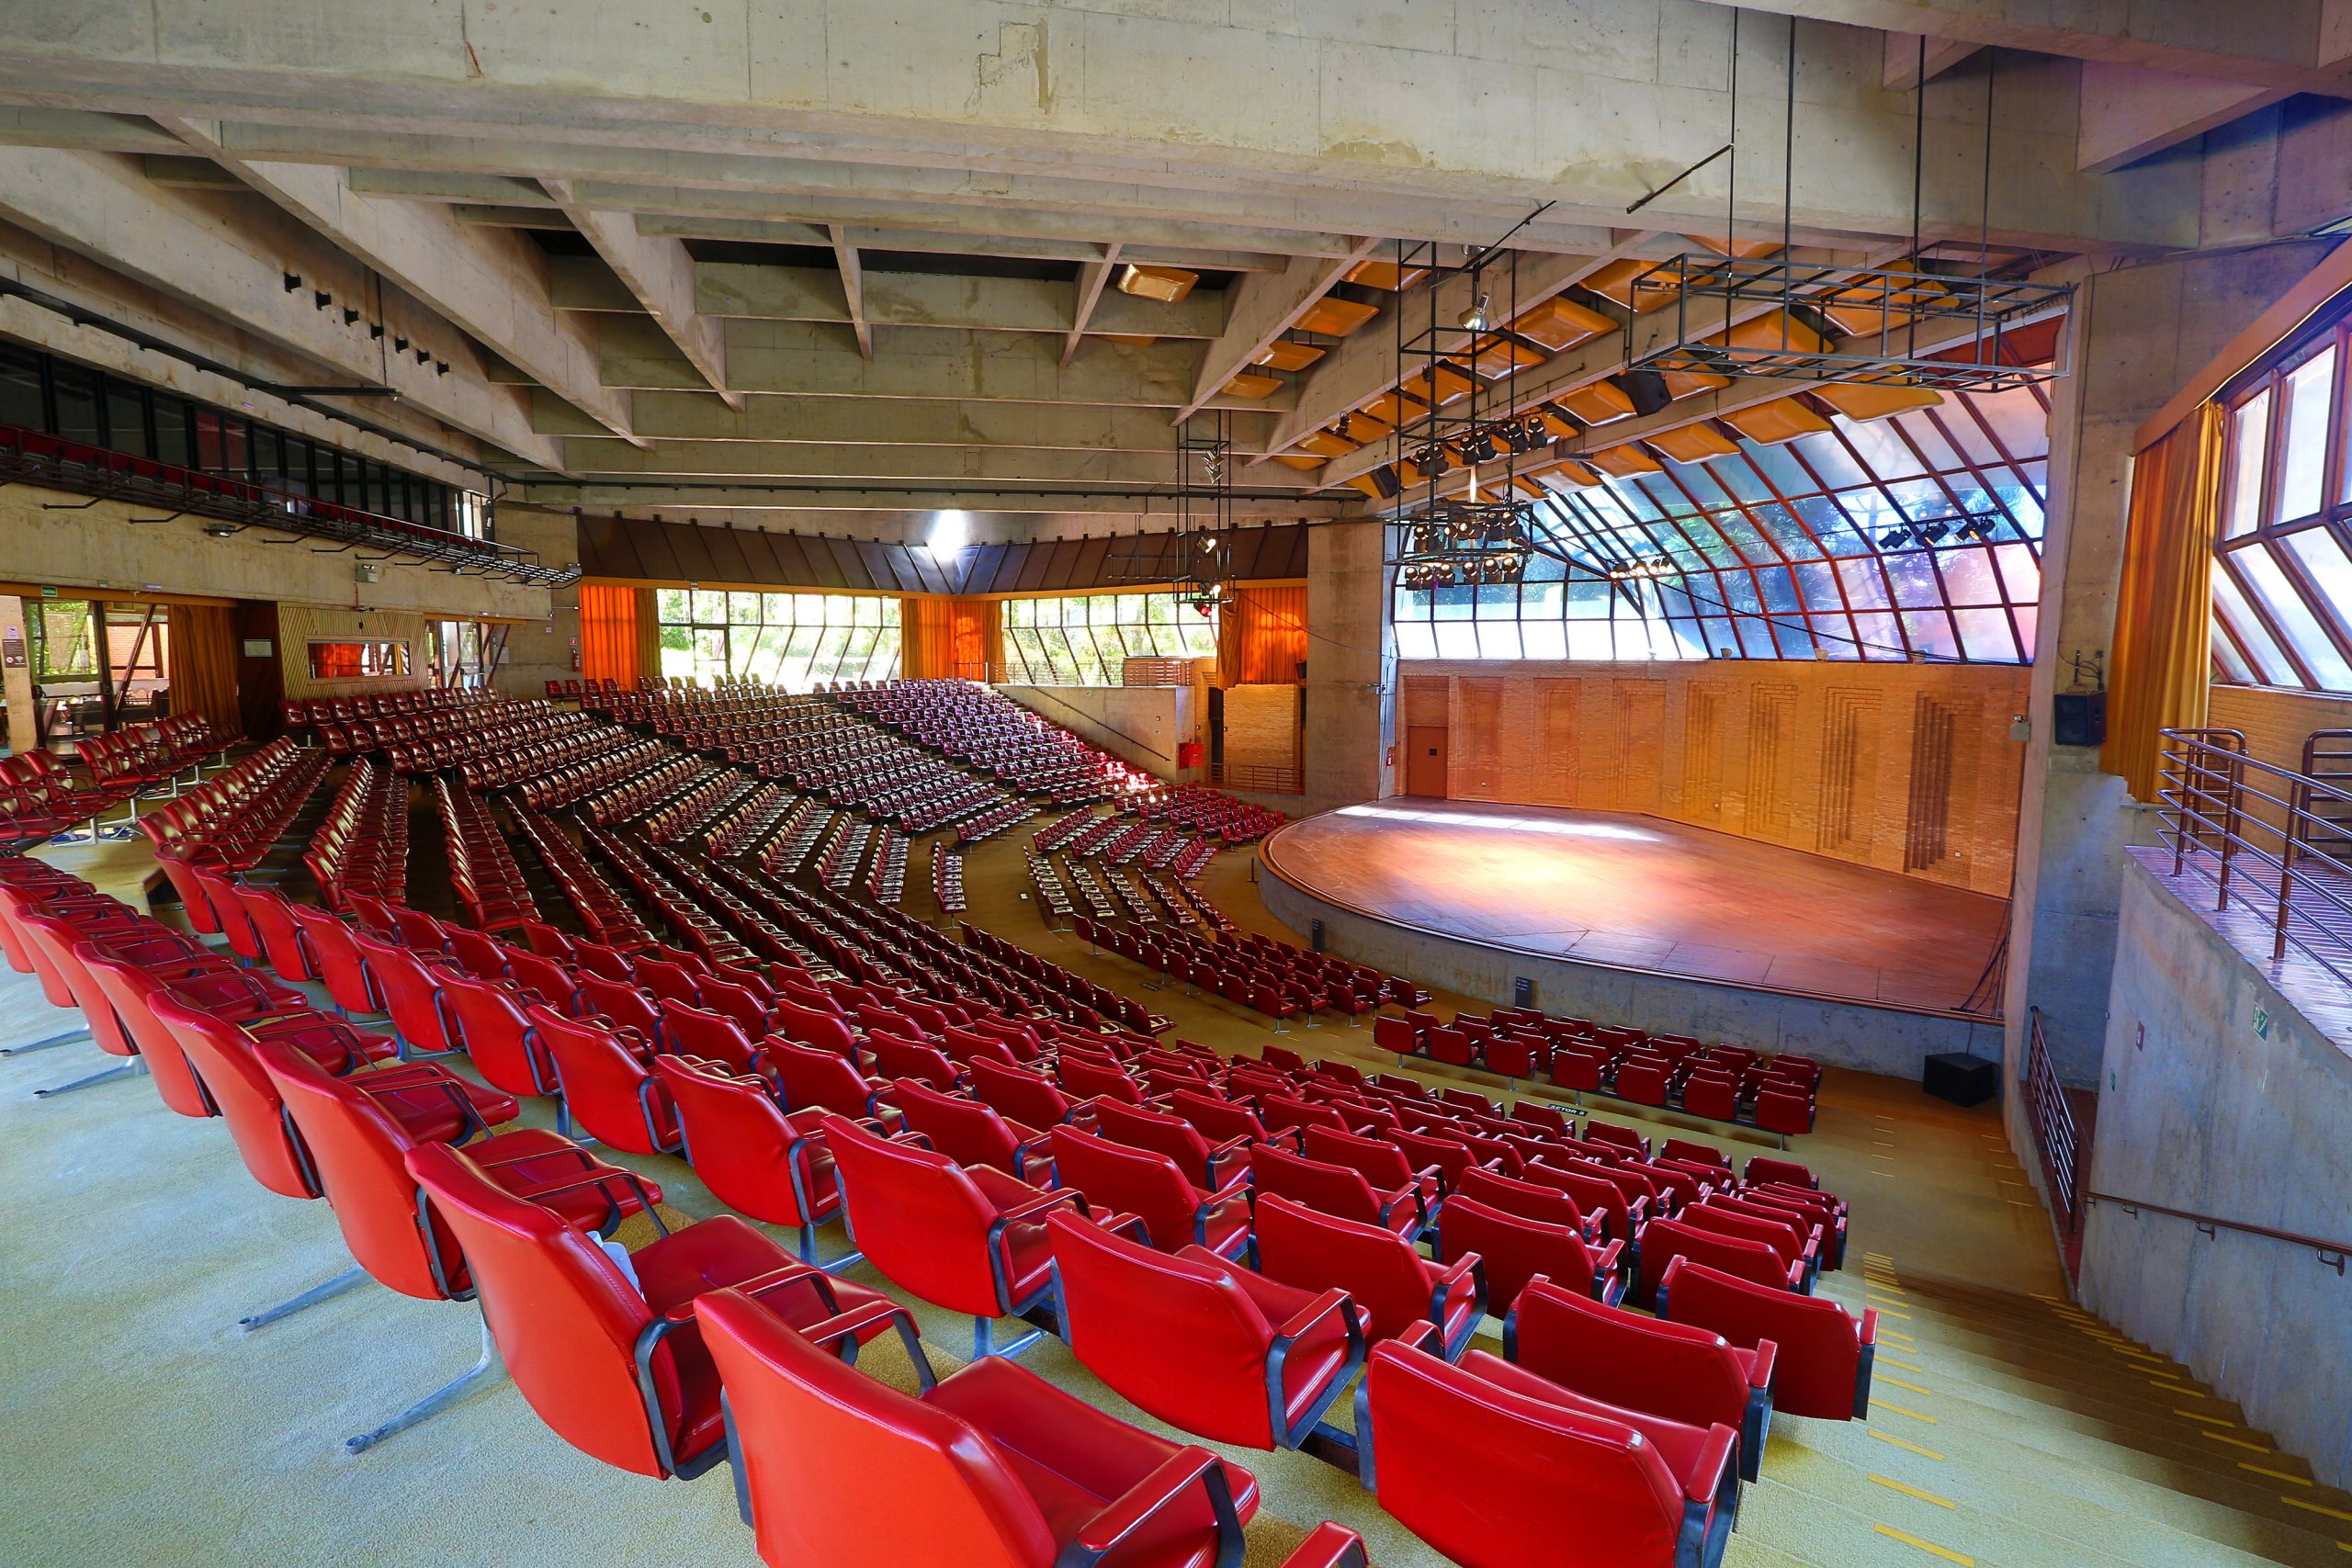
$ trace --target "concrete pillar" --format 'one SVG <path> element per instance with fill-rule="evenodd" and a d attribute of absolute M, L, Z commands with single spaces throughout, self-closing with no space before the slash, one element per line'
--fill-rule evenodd
<path fill-rule="evenodd" d="M 1388 614 L 1389 589 L 1384 546 L 1384 525 L 1374 520 L 1316 525 L 1309 531 L 1307 589 L 1308 643 L 1304 743 L 1305 806 L 1311 810 L 1377 798 L 1394 792 L 1385 755 L 1395 738 L 1395 649 Z"/>
<path fill-rule="evenodd" d="M 31 640 L 25 621 L 23 600 L 15 596 L 0 596 L 0 649 L 6 649 L 6 659 L 0 661 L 0 696 L 5 696 L 6 714 L 6 745 L 10 752 L 19 754 L 31 750 L 38 743 L 31 662 Z"/>
<path fill-rule="evenodd" d="M 2052 695 L 2077 688 L 2076 660 L 2104 674 L 2112 636 L 2127 519 L 2135 430 L 2242 329 L 2318 263 L 2330 243 L 2314 242 L 2160 261 L 2094 275 L 2078 289 L 2072 319 L 2073 374 L 2055 384 L 2041 606 L 2030 703 L 2032 733 L 2024 762 L 2005 1006 L 2007 1090 L 2013 1142 L 2029 1146 L 2016 1088 L 2025 1065 L 2029 1007 L 2040 1009 L 2053 1064 L 2063 1080 L 2088 1086 L 2098 1079 L 2126 844 L 2154 840 L 2154 811 L 2128 796 L 2120 779 L 2098 771 L 2098 750 L 2052 744 Z"/>

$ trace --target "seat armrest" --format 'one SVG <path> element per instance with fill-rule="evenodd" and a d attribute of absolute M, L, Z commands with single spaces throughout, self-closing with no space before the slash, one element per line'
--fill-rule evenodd
<path fill-rule="evenodd" d="M 572 1181 L 535 1190 L 530 1196 L 530 1201 L 543 1202 L 546 1198 L 569 1191 L 588 1189 L 604 1190 L 616 1213 L 623 1213 L 621 1200 L 609 1190 L 614 1183 L 623 1186 L 636 1198 L 641 1209 L 652 1221 L 662 1235 L 669 1235 L 669 1228 L 660 1216 L 656 1204 L 636 1173 L 624 1168 L 616 1168 Z"/>
<path fill-rule="evenodd" d="M 1726 1469 L 1732 1465 L 1738 1445 L 1738 1435 L 1731 1427 L 1717 1422 L 1712 1425 L 1703 1442 L 1699 1460 L 1686 1481 L 1686 1496 L 1690 1502 L 1703 1506 L 1714 1500 L 1722 1492 Z"/>
<path fill-rule="evenodd" d="M 1324 1292 L 1276 1329 L 1277 1338 L 1295 1341 L 1332 1313 L 1350 1309 L 1352 1302 L 1344 1289 L 1333 1288 Z"/>
<path fill-rule="evenodd" d="M 1442 1331 L 1435 1324 L 1427 1319 L 1418 1319 L 1405 1325 L 1394 1337 L 1393 1342 L 1420 1350 L 1442 1359 L 1447 1352 Z"/>
<path fill-rule="evenodd" d="M 1334 1522 L 1327 1521 L 1319 1525 L 1282 1563 L 1279 1568 L 1369 1568 L 1363 1539 L 1353 1531 Z"/>
<path fill-rule="evenodd" d="M 1645 1196 L 1632 1199 L 1626 1203 L 1631 1227 L 1637 1229 L 1645 1224 L 1650 1216 L 1648 1211 L 1648 1198 Z"/>
<path fill-rule="evenodd" d="M 818 1348 L 827 1348 L 846 1337 L 862 1336 L 865 1330 L 897 1323 L 908 1334 L 920 1334 L 909 1309 L 886 1296 L 864 1302 L 796 1332 Z M 684 1311 L 692 1313 L 691 1303 Z"/>
<path fill-rule="evenodd" d="M 1802 1260 L 1789 1265 L 1786 1273 L 1787 1289 L 1793 1293 L 1803 1293 L 1808 1272 L 1806 1266 Z"/>
<path fill-rule="evenodd" d="M 1752 1388 L 1768 1391 L 1772 1385 L 1777 1352 L 1777 1343 L 1770 1338 L 1759 1339 L 1754 1350 L 1749 1381 Z"/>
<path fill-rule="evenodd" d="M 1240 1528 L 1221 1461 L 1206 1449 L 1189 1445 L 1175 1451 L 1156 1469 L 1094 1516 L 1057 1560 L 1057 1568 L 1074 1568 L 1101 1561 L 1167 1507 L 1185 1500 L 1196 1486 L 1206 1489 L 1220 1536 L 1238 1545 Z"/>
<path fill-rule="evenodd" d="M 1057 1207 L 1074 1206 L 1080 1214 L 1091 1217 L 1083 1195 L 1075 1189 L 1062 1189 L 1042 1194 L 1036 1199 L 1023 1201 L 999 1213 L 996 1223 L 999 1227 L 1032 1221 L 1038 1215 Z"/>
<path fill-rule="evenodd" d="M 1879 1314 L 1877 1308 L 1866 1308 L 1858 1325 L 1858 1343 L 1866 1348 L 1875 1348 Z"/>
<path fill-rule="evenodd" d="M 842 1314 L 829 1274 L 815 1265 L 797 1262 L 734 1284 L 731 1288 L 755 1300 L 774 1292 L 806 1281 L 813 1283 L 828 1315 L 819 1327 L 846 1323 L 858 1313 Z M 670 1321 L 681 1325 L 694 1321 L 699 1296 L 673 1308 L 664 1314 Z"/>

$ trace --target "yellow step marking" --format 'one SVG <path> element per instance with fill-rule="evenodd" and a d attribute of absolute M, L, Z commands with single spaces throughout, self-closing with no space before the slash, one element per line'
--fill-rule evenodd
<path fill-rule="evenodd" d="M 1906 1371 L 1925 1374 L 1925 1368 L 1890 1357 L 1881 1356 L 1875 1359 L 1875 1365 L 1881 1367 L 1893 1367 Z"/>
<path fill-rule="evenodd" d="M 1911 1417 L 1928 1424 L 1940 1424 L 1938 1417 L 1882 1400 L 1873 1399 L 1871 1407 L 1873 1411 L 1883 1410 Z"/>
<path fill-rule="evenodd" d="M 2212 1440 L 2248 1450 L 2263 1453 L 2270 1453 L 2275 1451 L 2270 1446 L 2224 1436 L 2217 1432 L 2204 1431 L 2202 1435 Z"/>
<path fill-rule="evenodd" d="M 1876 1429 L 1865 1427 L 1864 1430 L 1873 1438 L 1909 1452 L 1938 1461 L 1944 1461 L 1945 1456 L 1939 1452 Z"/>
<path fill-rule="evenodd" d="M 1879 1338 L 1895 1341 L 1907 1347 L 1916 1347 L 1916 1340 L 1909 1335 L 1900 1331 L 1882 1327 L 1879 1332 Z"/>
<path fill-rule="evenodd" d="M 1974 1559 L 1882 1523 L 1872 1526 L 1877 1532 L 1965 1568 L 1974 1568 Z"/>
<path fill-rule="evenodd" d="M 2239 1468 L 2254 1473 L 2307 1487 L 2314 1486 L 2314 1483 L 2311 1479 L 2267 1468 L 2246 1461 L 2239 1461 Z"/>
<path fill-rule="evenodd" d="M 2178 1416 L 2233 1429 L 2237 1427 L 2237 1423 L 2222 1417 L 2176 1408 L 2172 1413 Z"/>
<path fill-rule="evenodd" d="M 2055 1303 L 2063 1302 L 2064 1298 L 2046 1294 L 2039 1292 L 2029 1292 L 2030 1298 L 2046 1303 Z"/>
<path fill-rule="evenodd" d="M 2352 1521 L 2352 1513 L 2323 1506 L 2290 1495 L 2281 1495 L 2281 1501 L 2289 1505 L 2339 1520 Z"/>
<path fill-rule="evenodd" d="M 1909 1496 L 1950 1509 L 1956 1509 L 1956 1503 L 1922 1489 L 1875 1472 L 1866 1472 L 1868 1480 Z"/>
<path fill-rule="evenodd" d="M 1910 1314 L 1882 1304 L 1878 1309 L 1883 1318 L 1891 1317 L 1904 1321 L 1912 1321 Z M 1883 1331 L 1883 1333 L 1891 1335 L 1893 1331 Z"/>
<path fill-rule="evenodd" d="M 2165 1380 L 2152 1377 L 2145 1380 L 2151 1386 L 2169 1393 L 2204 1399 L 2212 1397 L 2193 1389 Z"/>
<path fill-rule="evenodd" d="M 1891 1378 L 1874 1380 L 1920 1394 L 1933 1396 L 1933 1390 L 1916 1384 Z"/>

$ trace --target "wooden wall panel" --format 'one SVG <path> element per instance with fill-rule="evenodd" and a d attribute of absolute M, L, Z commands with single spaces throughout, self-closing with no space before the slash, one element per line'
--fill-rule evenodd
<path fill-rule="evenodd" d="M 2009 736 L 2010 716 L 2024 707 L 2028 671 L 2007 667 L 1713 661 L 1643 665 L 1430 660 L 1408 663 L 1400 678 L 1402 723 L 1450 728 L 1450 792 L 1461 798 L 1647 812 L 1984 892 L 2007 895 L 2011 876 L 2022 747 Z"/>
<path fill-rule="evenodd" d="M 1295 770 L 1299 765 L 1298 746 L 1300 687 L 1293 683 L 1235 686 L 1227 689 L 1223 699 L 1224 727 L 1224 761 L 1227 767 Z"/>
<path fill-rule="evenodd" d="M 415 613 L 341 610 L 288 603 L 279 606 L 277 641 L 284 698 L 290 700 L 339 697 L 421 689 L 428 682 L 431 651 L 425 637 L 425 617 Z M 308 643 L 311 640 L 406 641 L 409 645 L 410 675 L 403 679 L 320 681 L 310 676 Z"/>

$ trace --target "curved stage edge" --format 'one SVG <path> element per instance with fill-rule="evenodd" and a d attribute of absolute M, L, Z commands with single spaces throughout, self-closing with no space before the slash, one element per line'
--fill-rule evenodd
<path fill-rule="evenodd" d="M 1512 1003 L 1515 978 L 1532 981 L 1535 1006 L 1546 1011 L 1771 1051 L 1795 1051 L 1831 1065 L 1917 1080 L 1925 1057 L 1946 1052 L 2000 1057 L 2003 1028 L 2000 1020 L 1758 983 L 1745 983 L 1626 962 L 1567 957 L 1494 937 L 1473 935 L 1358 903 L 1315 884 L 1313 869 L 1283 861 L 1284 838 L 1338 813 L 1321 813 L 1284 826 L 1258 845 L 1259 892 L 1269 911 L 1304 939 L 1320 919 L 1329 950 L 1434 987 L 1502 1006 Z M 1378 806 L 1479 811 L 1472 803 L 1401 800 Z M 1632 813 L 1577 813 L 1579 818 L 1611 818 L 1646 825 L 1659 820 Z M 1506 809 L 1521 815 L 1567 816 L 1525 807 Z M 1823 858 L 1786 851 L 1811 862 Z"/>

